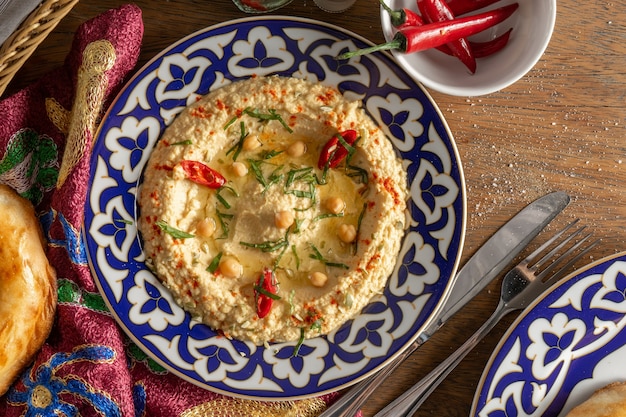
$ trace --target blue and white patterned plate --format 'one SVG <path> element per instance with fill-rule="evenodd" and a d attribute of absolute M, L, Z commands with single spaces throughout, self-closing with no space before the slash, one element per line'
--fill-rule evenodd
<path fill-rule="evenodd" d="M 84 231 L 90 264 L 102 294 L 121 326 L 139 346 L 170 371 L 191 382 L 214 391 L 247 398 L 280 399 L 302 398 L 338 390 L 375 372 L 408 346 L 429 321 L 449 288 L 459 260 L 464 237 L 466 208 L 463 174 L 452 136 L 436 105 L 425 91 L 397 66 L 388 54 L 377 54 L 348 62 L 333 59 L 343 51 L 372 45 L 366 40 L 339 28 L 316 21 L 279 16 L 261 19 L 257 17 L 228 22 L 199 31 L 169 47 L 140 70 L 115 100 L 101 124 L 93 153 L 90 188 L 85 209 Z M 262 347 L 221 337 L 206 326 L 195 321 L 174 303 L 172 296 L 145 266 L 140 237 L 136 228 L 137 211 L 136 196 L 145 162 L 163 131 L 184 107 L 209 91 L 253 75 L 277 74 L 304 78 L 336 87 L 351 99 L 361 99 L 370 116 L 385 129 L 403 159 L 408 175 L 412 199 L 409 203 L 411 220 L 396 268 L 384 292 L 366 307 L 362 314 L 328 336 L 307 340 L 294 358 L 294 343 L 283 343 Z"/>
<path fill-rule="evenodd" d="M 493 353 L 479 384 L 470 415 L 485 417 L 546 416 L 553 417 L 566 415 L 572 408 L 590 397 L 594 391 L 614 381 L 626 381 L 626 263 L 626 251 L 591 264 L 548 291 L 518 317 Z"/>

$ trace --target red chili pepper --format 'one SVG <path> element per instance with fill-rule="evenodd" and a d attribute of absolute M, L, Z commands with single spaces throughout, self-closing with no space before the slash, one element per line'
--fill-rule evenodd
<path fill-rule="evenodd" d="M 414 11 L 408 8 L 403 8 L 394 10 L 389 7 L 385 2 L 385 0 L 379 0 L 382 7 L 386 10 L 389 15 L 391 23 L 394 27 L 399 28 L 407 26 L 420 26 L 424 24 L 422 17 Z"/>
<path fill-rule="evenodd" d="M 419 26 L 406 27 L 399 29 L 391 41 L 371 47 L 349 52 L 339 55 L 336 59 L 345 59 L 378 51 L 394 49 L 404 53 L 413 53 L 444 45 L 452 40 L 471 36 L 498 24 L 507 19 L 519 6 L 517 2 L 507 6 L 470 16 L 457 18 L 444 22 L 431 23 Z"/>
<path fill-rule="evenodd" d="M 481 58 L 486 57 L 501 50 L 508 42 L 512 28 L 505 33 L 487 41 L 481 42 L 473 41 L 469 40 L 470 46 L 475 58 Z M 419 14 L 407 8 L 394 10 L 390 9 L 383 0 L 380 0 L 382 7 L 389 12 L 392 25 L 398 29 L 407 26 L 422 26 L 424 23 Z M 492 3 L 500 0 L 474 0 L 466 2 L 467 4 Z M 437 49 L 449 55 L 453 55 L 451 50 L 445 45 L 440 45 Z M 462 4 L 465 2 L 458 0 L 449 0 L 447 4 Z"/>
<path fill-rule="evenodd" d="M 513 29 L 511 28 L 506 32 L 494 38 L 483 42 L 469 41 L 475 58 L 483 58 L 493 54 L 499 51 L 505 47 L 509 40 L 510 36 Z M 452 55 L 451 51 L 444 45 L 444 46 L 436 48 L 443 52 Z"/>
<path fill-rule="evenodd" d="M 198 161 L 187 160 L 183 160 L 180 164 L 184 171 L 188 179 L 198 184 L 204 185 L 210 188 L 217 189 L 224 185 L 226 181 L 224 177 L 218 172 Z"/>
<path fill-rule="evenodd" d="M 418 8 L 428 23 L 443 22 L 454 20 L 455 16 L 444 0 L 417 0 Z M 476 61 L 468 41 L 465 37 L 461 37 L 446 44 L 454 56 L 458 58 L 469 70 L 473 74 L 476 70 Z"/>
<path fill-rule="evenodd" d="M 391 9 L 385 2 L 385 0 L 379 0 L 382 7 L 386 10 L 389 15 L 391 24 L 396 28 L 420 25 L 424 24 L 422 17 L 417 13 L 409 8 Z M 455 17 L 484 8 L 501 0 L 447 0 L 447 4 Z"/>
<path fill-rule="evenodd" d="M 459 16 L 468 13 L 476 11 L 482 8 L 486 7 L 499 1 L 500 0 L 447 0 L 447 4 L 454 14 L 455 16 Z"/>
<path fill-rule="evenodd" d="M 281 298 L 276 295 L 278 290 L 278 284 L 274 272 L 268 268 L 264 268 L 254 288 L 256 304 L 257 315 L 259 318 L 263 318 L 268 315 L 272 307 L 274 299 L 277 299 Z"/>
<path fill-rule="evenodd" d="M 327 166 L 330 168 L 334 168 L 339 165 L 342 160 L 348 155 L 348 149 L 339 141 L 338 134 L 348 145 L 352 145 L 357 140 L 358 134 L 355 130 L 350 129 L 333 136 L 327 142 L 324 146 L 320 154 L 318 161 L 318 168 L 323 169 Z"/>
<path fill-rule="evenodd" d="M 267 11 L 267 7 L 265 6 L 261 3 L 257 1 L 253 0 L 242 0 L 242 4 L 256 10 L 263 12 Z"/>

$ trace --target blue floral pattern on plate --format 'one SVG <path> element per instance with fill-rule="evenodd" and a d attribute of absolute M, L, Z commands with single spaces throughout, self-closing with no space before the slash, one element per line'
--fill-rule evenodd
<path fill-rule="evenodd" d="M 479 384 L 474 400 L 471 415 L 484 417 L 547 416 L 564 416 L 576 405 L 584 401 L 596 390 L 612 382 L 626 379 L 626 364 L 623 359 L 626 352 L 626 251 L 591 264 L 548 291 L 518 317 L 493 353 Z"/>
<path fill-rule="evenodd" d="M 89 194 L 86 202 L 84 231 L 89 262 L 104 299 L 122 327 L 142 349 L 170 371 L 191 382 L 214 391 L 249 398 L 296 399 L 341 389 L 371 374 L 407 347 L 428 323 L 448 289 L 457 268 L 465 232 L 465 188 L 458 153 L 446 123 L 429 95 L 383 53 L 351 61 L 337 61 L 334 57 L 346 50 L 371 45 L 366 40 L 339 28 L 311 20 L 277 16 L 264 19 L 246 18 L 207 28 L 176 43 L 154 58 L 131 80 L 116 99 L 101 124 L 93 154 Z M 145 162 L 163 131 L 184 107 L 213 89 L 250 76 L 272 74 L 299 77 L 337 87 L 349 99 L 361 99 L 369 115 L 386 130 L 407 170 L 410 190 L 410 223 L 396 268 L 383 294 L 375 298 L 359 316 L 328 336 L 307 340 L 294 358 L 294 342 L 258 346 L 222 337 L 206 326 L 195 321 L 177 305 L 170 294 L 145 266 L 140 237 L 136 228 L 137 211 L 136 196 Z"/>

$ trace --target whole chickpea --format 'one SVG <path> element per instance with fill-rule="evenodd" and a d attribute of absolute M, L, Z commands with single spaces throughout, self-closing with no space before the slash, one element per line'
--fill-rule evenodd
<path fill-rule="evenodd" d="M 340 213 L 345 209 L 346 205 L 345 201 L 342 198 L 334 196 L 335 197 L 329 197 L 325 202 L 325 206 L 328 211 L 334 214 L 338 214 Z"/>
<path fill-rule="evenodd" d="M 262 144 L 259 138 L 256 134 L 249 134 L 244 140 L 242 147 L 244 150 L 249 151 L 254 150 L 260 147 Z"/>
<path fill-rule="evenodd" d="M 295 158 L 300 157 L 306 153 L 307 147 L 305 142 L 301 141 L 296 141 L 289 145 L 287 149 L 287 154 L 291 157 Z"/>
<path fill-rule="evenodd" d="M 219 267 L 220 272 L 227 278 L 240 278 L 243 274 L 243 267 L 239 261 L 235 258 L 231 256 L 225 256 L 220 260 Z"/>
<path fill-rule="evenodd" d="M 242 177 L 248 174 L 248 169 L 244 162 L 235 161 L 231 166 L 232 171 L 234 175 L 238 177 Z"/>
<path fill-rule="evenodd" d="M 295 219 L 293 212 L 289 210 L 285 210 L 275 213 L 274 219 L 276 227 L 280 229 L 286 229 L 290 227 L 294 223 Z"/>
<path fill-rule="evenodd" d="M 328 280 L 328 276 L 321 272 L 319 272 L 315 271 L 317 272 L 312 272 L 309 276 L 310 281 L 313 286 L 318 287 L 323 287 L 326 283 Z"/>
<path fill-rule="evenodd" d="M 215 233 L 216 227 L 216 223 L 214 219 L 207 217 L 197 222 L 196 227 L 196 235 L 202 237 L 211 237 Z"/>
<path fill-rule="evenodd" d="M 345 243 L 349 243 L 353 242 L 356 238 L 357 232 L 355 226 L 351 224 L 344 223 L 340 225 L 337 231 L 337 234 L 340 240 Z"/>

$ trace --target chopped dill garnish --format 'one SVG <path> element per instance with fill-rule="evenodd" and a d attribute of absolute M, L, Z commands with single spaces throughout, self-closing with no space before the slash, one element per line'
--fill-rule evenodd
<path fill-rule="evenodd" d="M 263 121 L 275 120 L 279 121 L 284 128 L 290 133 L 294 132 L 287 124 L 281 116 L 277 113 L 275 109 L 269 109 L 267 113 L 262 113 L 257 109 L 252 110 L 249 108 L 245 108 L 243 113 Z"/>
<path fill-rule="evenodd" d="M 206 269 L 207 272 L 213 273 L 218 269 L 220 261 L 222 256 L 222 252 L 219 252 L 213 259 L 209 265 Z"/>
<path fill-rule="evenodd" d="M 297 252 L 295 244 L 291 246 L 292 253 L 296 263 L 296 270 L 299 270 L 300 266 L 300 259 Z"/>
<path fill-rule="evenodd" d="M 283 246 L 280 253 L 276 258 L 275 262 L 274 263 L 274 268 L 277 268 L 282 258 L 286 252 L 289 246 L 287 240 L 287 244 Z M 287 237 L 284 238 L 287 239 Z"/>
<path fill-rule="evenodd" d="M 194 235 L 175 228 L 169 225 L 163 220 L 156 221 L 157 226 L 166 233 L 177 239 L 181 239 L 194 238 Z"/>
<path fill-rule="evenodd" d="M 359 136 L 352 146 L 351 146 L 346 143 L 344 146 L 347 145 L 346 149 L 348 149 L 348 154 L 346 158 L 346 173 L 349 177 L 353 178 L 355 177 L 359 178 L 359 183 L 367 185 L 369 180 L 368 176 L 368 172 L 364 169 L 355 165 L 352 165 L 351 161 L 356 151 L 356 146 L 361 139 Z M 339 136 L 339 140 L 342 141 L 342 145 L 345 142 L 341 136 Z"/>
<path fill-rule="evenodd" d="M 362 221 L 367 207 L 367 202 L 365 202 L 359 215 L 357 223 L 356 237 L 354 245 L 354 254 L 358 253 L 357 252 L 358 247 L 358 243 Z"/>
<path fill-rule="evenodd" d="M 281 300 L 280 296 L 269 291 L 268 291 L 259 285 L 254 285 L 253 288 L 255 291 L 274 300 Z"/>
<path fill-rule="evenodd" d="M 241 115 L 237 115 L 230 119 L 224 126 L 224 130 L 226 130 L 238 120 L 244 114 L 260 120 L 265 121 L 276 120 L 290 133 L 294 132 L 288 125 L 283 118 L 279 115 L 275 109 L 269 109 L 267 113 L 263 113 L 256 109 L 251 109 L 248 107 L 242 111 Z"/>
<path fill-rule="evenodd" d="M 241 241 L 239 243 L 244 246 L 261 250 L 263 252 L 273 252 L 283 248 L 289 245 L 288 240 L 286 236 L 282 238 L 274 241 L 266 241 L 259 243 L 253 243 Z"/>
<path fill-rule="evenodd" d="M 344 213 L 342 212 L 340 213 L 324 213 L 317 216 L 313 218 L 313 220 L 314 222 L 328 218 L 332 218 L 343 217 L 344 215 Z"/>
<path fill-rule="evenodd" d="M 229 222 L 234 216 L 235 215 L 231 214 L 220 212 L 217 208 L 216 210 L 216 214 L 222 230 L 222 234 L 217 238 L 219 239 L 223 239 L 227 237 L 229 233 Z"/>
<path fill-rule="evenodd" d="M 240 135 L 239 139 L 226 153 L 226 155 L 233 153 L 232 160 L 236 161 L 243 148 L 244 141 L 248 134 L 246 130 L 243 120 L 240 124 Z"/>
<path fill-rule="evenodd" d="M 285 151 L 273 150 L 269 150 L 262 153 L 261 156 L 262 159 L 267 160 L 279 155 L 283 153 Z"/>
<path fill-rule="evenodd" d="M 293 355 L 292 353 L 292 357 L 297 357 L 299 353 L 299 351 L 304 342 L 305 338 L 305 330 L 302 326 L 300 329 L 300 336 L 298 341 L 294 348 Z"/>
<path fill-rule="evenodd" d="M 258 160 L 248 159 L 248 162 L 256 180 L 264 187 L 263 192 L 264 193 L 268 190 L 270 186 L 279 183 L 284 178 L 284 174 L 281 172 L 284 166 L 282 165 L 277 166 L 272 170 L 266 178 L 262 167 L 265 165 L 273 165 L 262 160 Z"/>
<path fill-rule="evenodd" d="M 338 133 L 336 136 L 337 136 L 339 142 L 348 152 L 348 156 L 347 158 L 352 156 L 355 152 L 356 148 L 352 145 L 351 145 L 344 139 L 342 135 Z M 360 137 L 354 141 L 354 145 L 359 141 Z M 328 159 L 332 159 L 332 155 L 331 157 Z M 334 156 L 334 151 L 333 154 Z"/>
<path fill-rule="evenodd" d="M 311 243 L 309 244 L 313 252 L 313 253 L 309 255 L 310 258 L 315 259 L 321 262 L 325 265 L 329 267 L 336 267 L 345 269 L 349 269 L 348 265 L 342 263 L 332 262 L 324 258 L 324 257 L 318 249 L 314 244 Z"/>
<path fill-rule="evenodd" d="M 294 221 L 294 228 L 293 233 L 298 233 L 301 231 L 301 227 L 305 219 L 300 218 L 296 218 Z M 298 211 L 297 207 L 295 210 Z"/>
<path fill-rule="evenodd" d="M 360 167 L 353 165 L 348 164 L 346 167 L 346 175 L 349 177 L 354 178 L 358 178 L 359 183 L 367 185 L 369 180 L 368 176 L 368 172 L 364 169 Z"/>
<path fill-rule="evenodd" d="M 217 190 L 216 197 L 221 204 L 227 209 L 230 209 L 231 207 L 230 203 L 221 195 L 222 190 L 227 190 L 231 192 L 235 197 L 239 197 L 239 193 L 233 188 L 229 186 L 222 186 Z"/>
<path fill-rule="evenodd" d="M 232 125 L 239 119 L 239 116 L 235 115 L 226 123 L 223 129 L 226 130 Z"/>
<path fill-rule="evenodd" d="M 310 327 L 311 330 L 316 330 L 321 333 L 322 328 L 322 324 L 324 320 L 323 318 L 319 318 L 312 323 Z"/>
<path fill-rule="evenodd" d="M 290 170 L 287 174 L 287 178 L 284 187 L 285 194 L 291 194 L 301 198 L 315 199 L 316 193 L 316 185 L 318 184 L 318 180 L 314 172 L 312 167 L 307 167 L 303 168 L 297 168 Z"/>

